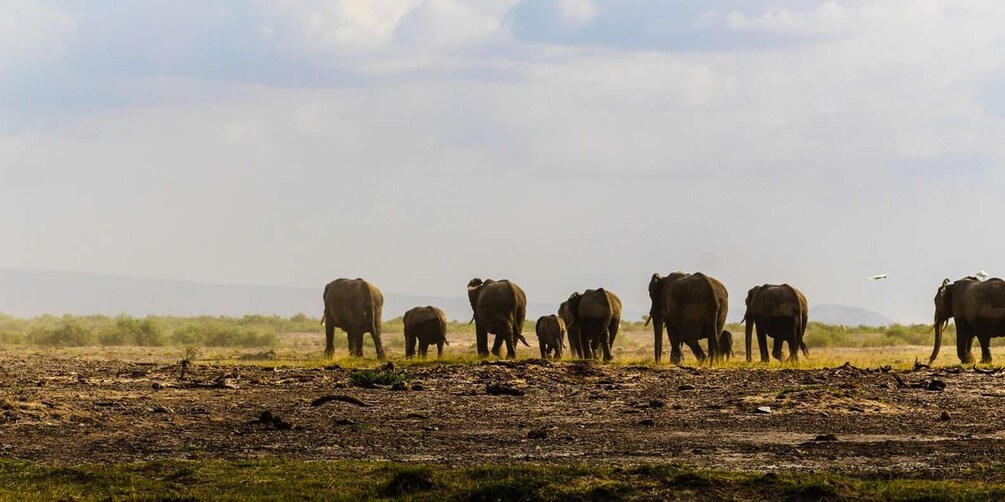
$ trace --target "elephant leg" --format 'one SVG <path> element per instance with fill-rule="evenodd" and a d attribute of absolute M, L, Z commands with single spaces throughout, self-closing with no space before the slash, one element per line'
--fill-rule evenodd
<path fill-rule="evenodd" d="M 437 359 L 442 358 L 443 354 L 444 343 L 443 341 L 439 341 L 438 343 L 437 341 Z"/>
<path fill-rule="evenodd" d="M 326 320 L 325 325 L 326 348 L 325 349 L 324 356 L 327 360 L 334 356 L 334 335 L 335 327 L 333 322 Z"/>
<path fill-rule="evenodd" d="M 974 359 L 971 352 L 974 338 L 974 335 L 968 324 L 957 319 L 956 326 L 956 330 L 958 358 L 959 358 L 962 364 L 970 364 L 974 362 Z"/>
<path fill-rule="evenodd" d="M 356 332 L 349 332 L 347 336 L 350 355 L 354 357 L 362 357 L 362 333 Z"/>
<path fill-rule="evenodd" d="M 992 357 L 990 349 L 990 344 L 991 338 L 988 336 L 980 336 L 978 338 L 981 346 L 981 350 L 982 354 L 981 361 L 982 364 L 987 364 L 992 362 Z"/>
<path fill-rule="evenodd" d="M 707 357 L 698 340 L 689 340 L 685 342 L 689 347 L 692 351 L 699 363 L 703 363 Z"/>
<path fill-rule="evenodd" d="M 561 359 L 562 355 L 562 349 L 561 336 L 560 338 L 559 336 L 558 343 L 554 345 L 554 359 Z"/>
<path fill-rule="evenodd" d="M 601 343 L 601 347 L 603 352 L 603 360 L 606 362 L 612 360 L 612 352 L 611 348 L 610 335 L 606 329 L 601 335 L 600 339 Z"/>
<path fill-rule="evenodd" d="M 540 351 L 541 359 L 547 359 L 548 357 L 548 347 L 546 343 L 543 339 L 539 339 L 539 347 Z"/>
<path fill-rule="evenodd" d="M 405 334 L 405 354 L 407 359 L 410 359 L 414 357 L 416 348 L 416 337 L 411 334 Z"/>
<path fill-rule="evenodd" d="M 504 339 L 507 353 L 506 356 L 507 359 L 516 359 L 516 348 L 515 346 L 516 342 L 516 338 L 515 333 L 511 333 L 503 337 Z"/>
<path fill-rule="evenodd" d="M 783 343 L 780 336 L 775 336 L 772 340 L 772 356 L 777 360 L 782 361 L 782 354 L 783 350 L 782 343 Z"/>
<path fill-rule="evenodd" d="M 797 334 L 793 332 L 793 337 L 787 340 L 788 348 L 789 346 L 789 356 L 788 361 L 793 362 L 798 362 L 799 358 L 799 344 L 797 341 Z"/>
<path fill-rule="evenodd" d="M 491 353 L 497 357 L 500 357 L 500 350 L 503 343 L 503 339 L 500 335 L 496 334 Z"/>
<path fill-rule="evenodd" d="M 768 345 L 766 333 L 759 325 L 756 328 L 758 346 L 760 357 L 762 363 L 767 363 L 770 361 L 768 351 Z"/>
<path fill-rule="evenodd" d="M 425 359 L 427 358 L 429 343 L 426 341 L 422 341 L 419 345 L 419 350 L 420 358 Z"/>
<path fill-rule="evenodd" d="M 581 331 L 580 334 L 580 347 L 583 353 L 582 358 L 585 360 L 589 360 L 594 359 L 594 356 L 592 340 L 587 336 L 587 334 Z"/>
<path fill-rule="evenodd" d="M 678 333 L 668 328 L 667 332 L 670 349 L 670 360 L 673 365 L 681 365 L 683 362 L 682 342 L 680 341 Z"/>
<path fill-rule="evenodd" d="M 481 325 L 476 320 L 476 336 L 477 352 L 479 357 L 486 357 L 489 355 L 488 342 L 488 335 L 487 331 L 483 329 Z"/>
<path fill-rule="evenodd" d="M 377 357 L 378 360 L 385 360 L 386 356 L 385 351 L 383 347 L 382 340 L 381 328 L 378 323 L 374 328 L 374 330 L 371 334 L 374 344 Z M 362 345 L 362 339 L 359 344 Z"/>

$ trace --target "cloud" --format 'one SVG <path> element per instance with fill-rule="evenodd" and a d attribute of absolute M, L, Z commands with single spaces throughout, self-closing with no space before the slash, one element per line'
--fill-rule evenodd
<path fill-rule="evenodd" d="M 31 66 L 58 58 L 64 50 L 77 25 L 76 17 L 62 9 L 40 2 L 28 0 L 8 0 L 0 12 L 0 70 L 7 70 L 20 65 L 27 65 Z"/>
<path fill-rule="evenodd" d="M 592 0 L 558 0 L 558 7 L 562 23 L 568 27 L 577 28 L 587 25 L 595 19 L 598 14 L 598 9 Z"/>

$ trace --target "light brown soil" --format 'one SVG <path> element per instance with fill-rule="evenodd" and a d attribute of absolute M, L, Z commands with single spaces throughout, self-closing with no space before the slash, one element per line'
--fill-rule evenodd
<path fill-rule="evenodd" d="M 968 368 L 909 371 L 860 370 L 850 367 L 817 370 L 732 368 L 726 369 L 632 366 L 526 361 L 414 366 L 404 368 L 424 390 L 354 387 L 349 383 L 350 369 L 198 366 L 182 380 L 178 366 L 164 362 L 136 362 L 0 351 L 0 456 L 58 464 L 174 459 L 237 459 L 269 457 L 422 461 L 456 464 L 523 461 L 628 464 L 657 461 L 724 469 L 757 470 L 783 469 L 899 473 L 934 477 L 951 476 L 1005 459 L 1005 374 L 985 375 Z M 371 407 L 336 401 L 312 407 L 312 399 L 333 394 L 355 397 Z M 524 396 L 486 395 L 487 384 L 503 384 L 526 391 Z M 265 410 L 293 426 L 285 431 L 258 419 Z M 946 383 L 944 391 L 913 387 L 934 380 Z M 822 434 L 833 434 L 838 441 L 814 441 Z M 756 413 L 758 407 L 770 407 L 771 413 Z"/>

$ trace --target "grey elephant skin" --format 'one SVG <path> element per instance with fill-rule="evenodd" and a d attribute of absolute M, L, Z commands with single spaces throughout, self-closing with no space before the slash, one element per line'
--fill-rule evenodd
<path fill-rule="evenodd" d="M 708 358 L 713 362 L 731 352 L 732 337 L 724 329 L 728 308 L 728 294 L 726 288 L 716 279 L 701 273 L 690 274 L 681 272 L 674 272 L 665 277 L 653 273 L 649 285 L 651 304 L 649 322 L 653 322 L 656 362 L 660 361 L 662 354 L 662 335 L 665 326 L 671 347 L 671 362 L 678 365 L 683 362 L 682 344 L 687 344 L 700 362 L 706 360 L 706 354 L 699 345 L 700 340 L 708 340 Z"/>
<path fill-rule="evenodd" d="M 1005 336 L 1005 282 L 998 278 L 990 278 L 983 282 L 975 277 L 966 277 L 951 283 L 946 278 L 936 293 L 934 323 L 935 335 L 934 348 L 929 360 L 930 365 L 938 356 L 941 345 L 942 334 L 950 319 L 954 319 L 956 327 L 957 353 L 961 363 L 968 364 L 974 362 L 971 352 L 974 337 L 980 342 L 982 355 L 981 363 L 991 363 L 990 340 L 994 337 Z"/>
<path fill-rule="evenodd" d="M 592 359 L 602 356 L 604 361 L 610 361 L 612 357 L 612 347 L 620 326 L 622 307 L 620 299 L 612 292 L 601 288 L 587 290 L 582 293 L 573 293 L 568 300 L 568 312 L 572 320 L 569 325 L 577 327 L 577 343 L 583 359 Z"/>
<path fill-rule="evenodd" d="M 417 347 L 419 356 L 424 359 L 427 357 L 428 347 L 434 344 L 437 348 L 437 358 L 442 357 L 444 345 L 450 345 L 446 338 L 447 326 L 447 321 L 445 313 L 441 309 L 431 306 L 412 308 L 405 313 L 403 318 L 406 358 L 410 359 L 415 356 Z"/>
<path fill-rule="evenodd" d="M 516 342 L 519 341 L 529 346 L 522 334 L 523 325 L 526 318 L 526 296 L 521 288 L 508 280 L 495 281 L 491 279 L 483 280 L 476 278 L 469 281 L 467 290 L 476 329 L 476 339 L 478 355 L 483 358 L 489 356 L 488 343 L 488 334 L 495 334 L 495 340 L 491 353 L 499 357 L 502 344 L 505 343 L 507 351 L 506 358 L 516 358 Z"/>
<path fill-rule="evenodd" d="M 535 329 L 542 359 L 546 359 L 551 358 L 558 359 L 562 357 L 562 351 L 565 346 L 564 340 L 567 332 L 566 324 L 560 316 L 554 315 L 541 316 L 537 321 L 535 325 Z"/>
<path fill-rule="evenodd" d="M 334 329 L 338 328 L 347 331 L 350 356 L 362 357 L 363 337 L 364 333 L 371 332 L 378 359 L 384 359 L 385 355 L 381 339 L 381 321 L 383 298 L 381 291 L 375 286 L 362 279 L 351 279 L 339 278 L 327 284 L 323 292 L 324 310 L 324 320 L 326 340 L 325 358 L 331 358 L 334 353 Z"/>
<path fill-rule="evenodd" d="M 579 359 L 583 359 L 583 353 L 580 346 L 580 336 L 579 325 L 572 324 L 574 319 L 573 318 L 569 301 L 567 300 L 561 304 L 558 310 L 558 316 L 562 319 L 566 326 L 567 337 L 568 341 L 568 346 L 573 357 Z"/>
<path fill-rule="evenodd" d="M 760 360 L 765 363 L 769 361 L 767 342 L 768 337 L 773 339 L 772 356 L 781 361 L 784 343 L 789 345 L 789 360 L 797 362 L 800 349 L 808 357 L 808 349 L 804 341 L 805 330 L 808 320 L 808 304 L 804 295 L 797 289 L 787 284 L 778 285 L 764 284 L 750 289 L 745 300 L 746 310 L 744 316 L 746 357 L 747 363 L 752 361 L 752 334 L 756 331 Z"/>

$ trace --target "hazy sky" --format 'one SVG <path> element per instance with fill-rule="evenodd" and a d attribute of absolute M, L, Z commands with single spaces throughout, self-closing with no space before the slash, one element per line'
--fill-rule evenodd
<path fill-rule="evenodd" d="M 0 266 L 70 270 L 233 284 L 319 286 L 338 276 L 366 277 L 389 292 L 459 297 L 472 276 L 514 279 L 534 302 L 560 301 L 575 289 L 604 286 L 620 294 L 628 309 L 647 310 L 646 284 L 652 272 L 702 271 L 722 279 L 737 304 L 753 284 L 786 281 L 802 289 L 812 304 L 839 303 L 865 307 L 902 321 L 931 319 L 932 298 L 941 280 L 983 271 L 1005 275 L 1005 169 L 1005 4 L 999 0 L 874 2 L 585 0 L 151 1 L 0 2 Z M 865 277 L 888 272 L 886 281 L 866 282 Z"/>

